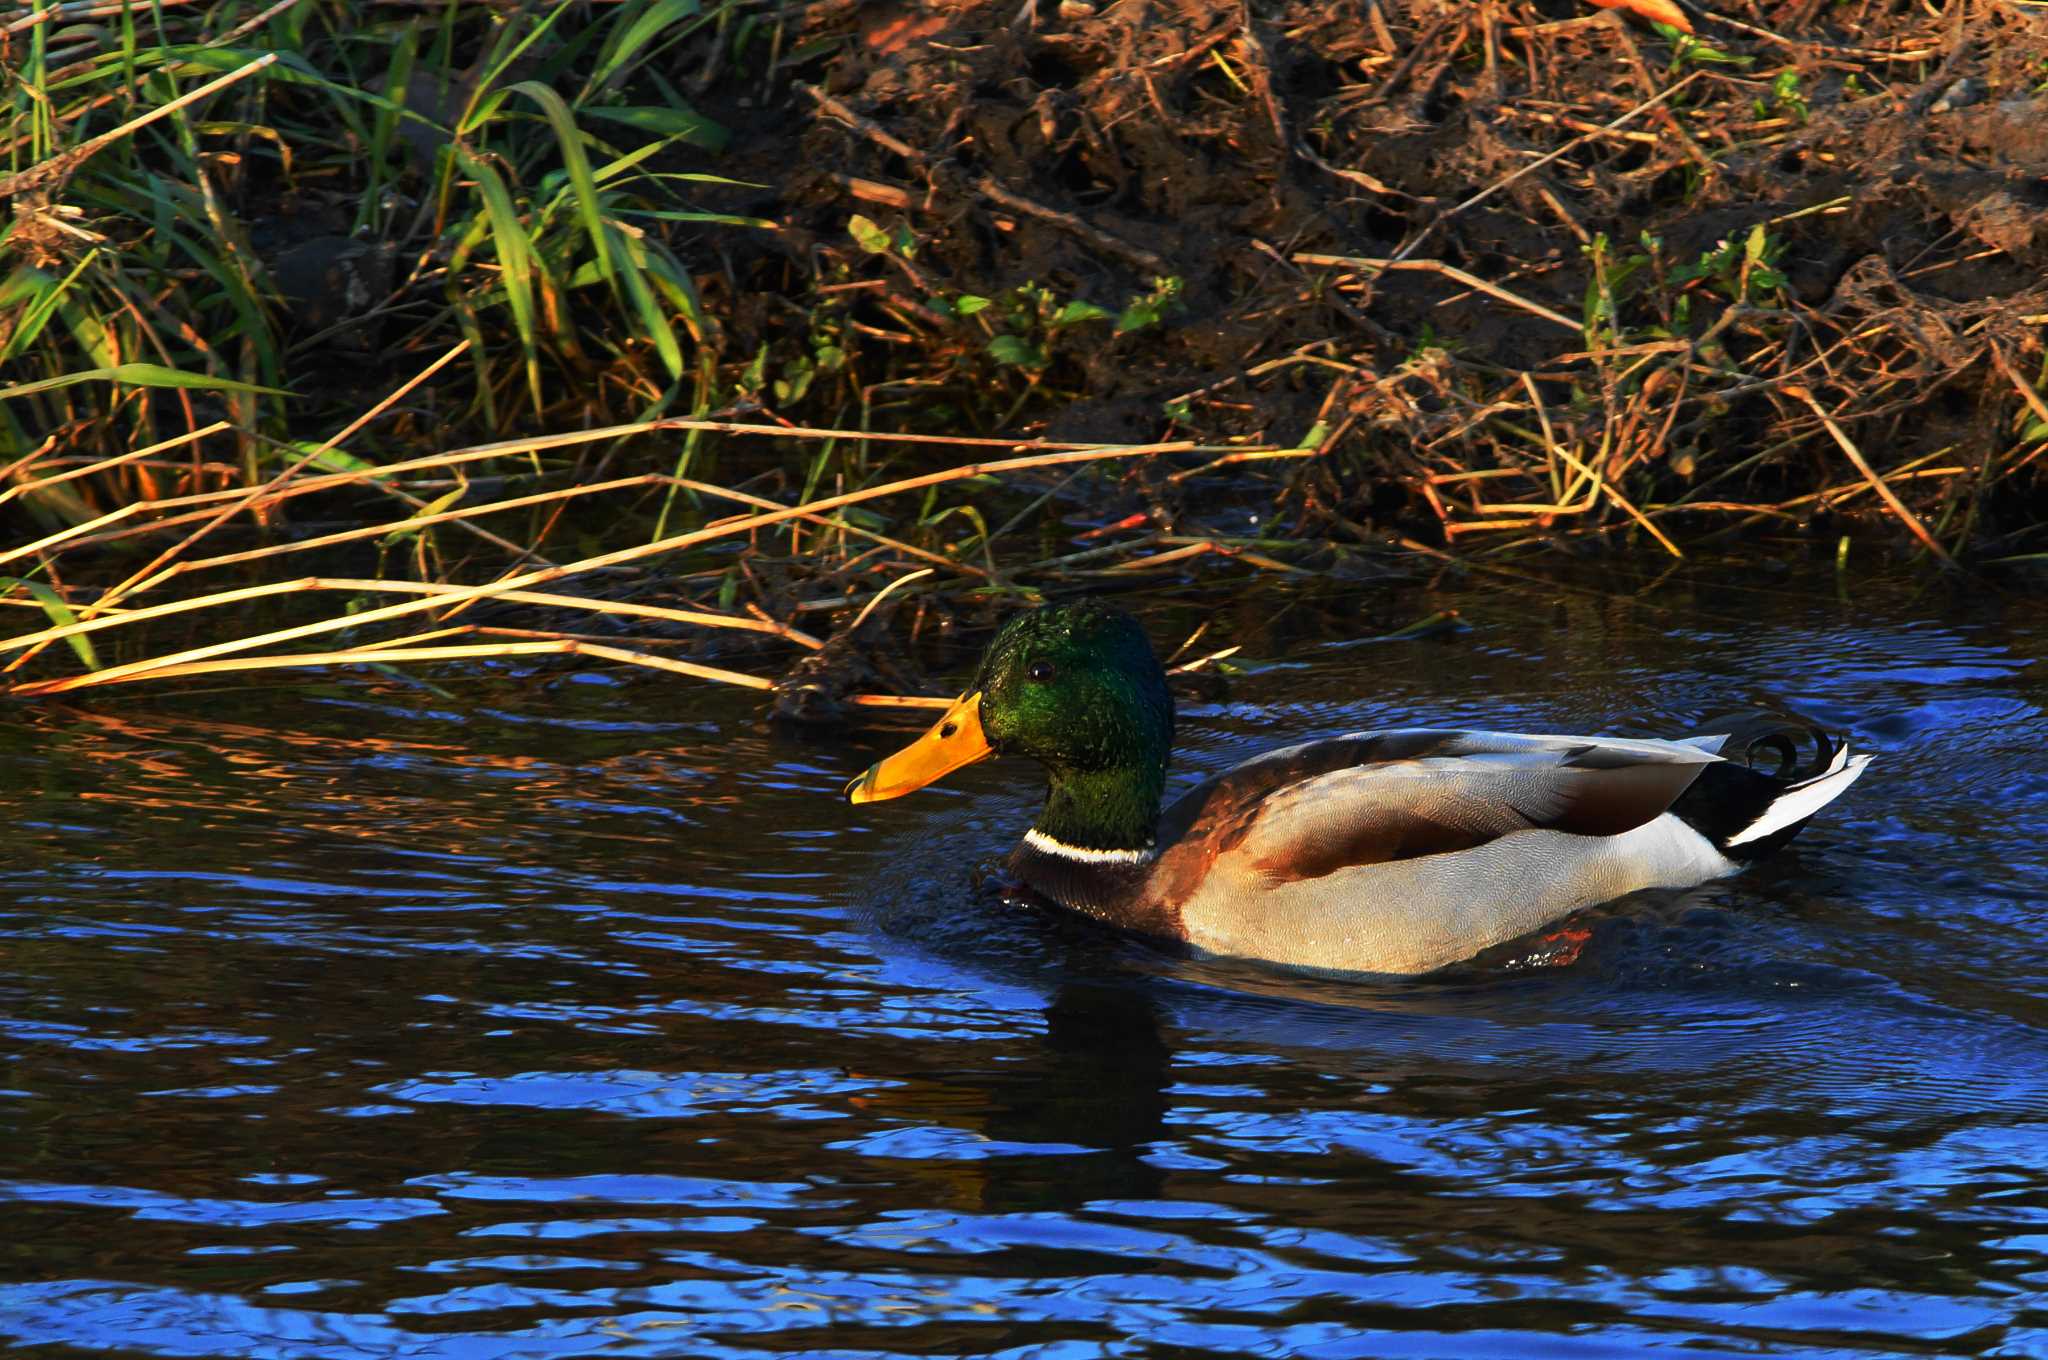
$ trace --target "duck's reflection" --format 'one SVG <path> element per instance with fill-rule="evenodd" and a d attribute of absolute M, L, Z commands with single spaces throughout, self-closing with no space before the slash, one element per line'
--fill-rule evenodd
<path fill-rule="evenodd" d="M 1044 1033 L 1035 1049 L 1022 1052 L 1013 1060 L 974 1074 L 987 1098 L 984 1133 L 995 1145 L 1015 1147 L 1020 1155 L 999 1155 L 982 1163 L 981 1208 L 992 1213 L 1062 1210 L 1105 1199 L 1155 1198 L 1167 1174 L 1147 1158 L 1164 1136 L 1173 1051 L 1163 1032 L 1159 1010 L 1140 982 L 1092 981 L 1064 982 L 1046 1007 Z M 1061 1150 L 1058 1155 L 1035 1155 L 1026 1149 Z"/>

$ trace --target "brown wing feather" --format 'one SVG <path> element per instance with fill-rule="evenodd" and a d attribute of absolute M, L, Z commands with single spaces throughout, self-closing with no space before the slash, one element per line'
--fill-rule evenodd
<path fill-rule="evenodd" d="M 1162 857 L 1153 882 L 1169 901 L 1191 891 L 1227 855 L 1269 882 L 1321 877 L 1340 869 L 1468 849 L 1515 832 L 1540 827 L 1587 835 L 1618 835 L 1661 816 L 1715 756 L 1699 748 L 1673 743 L 1638 743 L 1434 730 L 1410 730 L 1350 735 L 1267 753 L 1207 781 L 1179 800 L 1161 820 Z"/>
<path fill-rule="evenodd" d="M 1333 771 L 1387 761 L 1406 760 L 1447 753 L 1468 733 L 1455 730 L 1414 729 L 1349 734 L 1272 750 L 1246 760 L 1202 782 L 1175 801 L 1163 812 L 1158 837 L 1161 844 L 1171 844 L 1191 835 L 1204 835 L 1220 824 L 1229 824 L 1272 792 Z"/>

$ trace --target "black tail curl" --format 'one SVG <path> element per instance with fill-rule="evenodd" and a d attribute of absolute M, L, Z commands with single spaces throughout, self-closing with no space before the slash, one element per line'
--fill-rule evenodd
<path fill-rule="evenodd" d="M 1726 761 L 1704 767 L 1694 782 L 1669 810 L 1704 836 L 1731 859 L 1747 863 L 1766 857 L 1797 836 L 1803 821 L 1734 846 L 1729 842 L 1757 821 L 1786 791 L 1829 772 L 1845 743 L 1813 725 L 1767 714 L 1749 713 L 1715 719 L 1701 725 L 1703 734 L 1729 734 L 1719 751 Z"/>

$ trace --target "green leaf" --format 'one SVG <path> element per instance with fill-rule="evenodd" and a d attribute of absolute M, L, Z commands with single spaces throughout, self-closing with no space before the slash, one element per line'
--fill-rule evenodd
<path fill-rule="evenodd" d="M 800 401 L 809 391 L 816 373 L 816 368 L 810 361 L 799 358 L 790 363 L 786 370 L 787 376 L 773 380 L 773 391 L 778 405 L 789 405 Z"/>
<path fill-rule="evenodd" d="M 687 223 L 710 223 L 768 230 L 777 230 L 779 225 L 773 220 L 713 212 L 670 210 L 639 209 L 619 212 L 618 217 Z"/>
<path fill-rule="evenodd" d="M 960 317 L 972 317 L 993 305 L 989 298 L 970 294 L 962 294 L 953 302 L 954 309 Z"/>
<path fill-rule="evenodd" d="M 1110 315 L 1107 309 L 1082 300 L 1074 300 L 1066 304 L 1053 318 L 1052 324 L 1056 326 L 1064 326 L 1092 320 L 1107 319 Z"/>
<path fill-rule="evenodd" d="M 16 577 L 0 577 L 0 589 L 20 588 L 29 592 L 38 602 L 54 627 L 68 627 L 78 622 L 76 615 L 60 595 L 48 584 Z M 82 633 L 72 635 L 64 639 L 88 671 L 96 671 L 102 668 L 88 636 Z"/>
<path fill-rule="evenodd" d="M 723 125 L 686 107 L 650 106 L 610 106 L 590 105 L 581 110 L 584 116 L 624 124 L 642 132 L 661 137 L 676 139 L 715 153 L 722 153 L 730 144 L 731 134 Z"/>
<path fill-rule="evenodd" d="M 375 474 L 379 471 L 378 465 L 337 448 L 321 450 L 315 454 L 320 447 L 312 441 L 292 441 L 289 446 L 298 455 L 292 461 L 312 455 L 311 465 L 336 472 Z"/>
<path fill-rule="evenodd" d="M 289 391 L 240 382 L 208 375 L 190 373 L 151 363 L 127 363 L 109 367 L 86 370 L 0 389 L 0 400 L 29 395 L 89 381 L 107 381 L 151 388 L 177 388 L 291 396 Z"/>
<path fill-rule="evenodd" d="M 849 232 L 865 252 L 871 254 L 890 254 L 894 245 L 891 235 L 864 215 L 856 214 L 848 221 Z"/>
<path fill-rule="evenodd" d="M 1118 317 L 1114 329 L 1117 336 L 1144 329 L 1158 323 L 1162 319 L 1158 306 L 1147 298 L 1132 302 Z"/>
<path fill-rule="evenodd" d="M 645 263 L 641 266 L 659 293 L 666 295 L 675 309 L 681 313 L 694 338 L 702 345 L 714 334 L 714 323 L 705 311 L 693 279 L 686 268 L 658 241 L 643 239 L 631 243 L 636 264 L 644 258 Z"/>
<path fill-rule="evenodd" d="M 457 486 L 423 506 L 410 518 L 409 523 L 431 517 L 448 509 L 462 499 L 469 489 L 466 483 Z M 409 527 L 402 525 L 384 536 L 379 542 L 380 548 L 389 548 L 413 538 L 427 526 Z"/>
<path fill-rule="evenodd" d="M 624 233 L 618 233 L 618 243 L 630 267 L 621 272 L 624 289 L 634 311 L 640 319 L 642 331 L 654 341 L 657 354 L 671 378 L 680 378 L 685 367 L 680 345 L 657 296 L 657 286 L 664 271 L 663 264 L 650 255 L 641 242 Z"/>
<path fill-rule="evenodd" d="M 988 342 L 987 351 L 1000 364 L 1034 369 L 1044 367 L 1048 361 L 1043 350 L 1021 336 L 1005 334 L 996 337 Z"/>
<path fill-rule="evenodd" d="M 465 172 L 477 182 L 484 199 L 489 234 L 501 267 L 501 279 L 523 348 L 531 393 L 536 411 L 543 405 L 539 382 L 538 351 L 533 281 L 537 266 L 523 224 L 506 185 L 494 168 L 478 159 L 458 142 L 451 149 Z"/>
<path fill-rule="evenodd" d="M 651 41 L 684 20 L 696 17 L 701 10 L 697 0 L 660 0 L 634 19 L 609 47 L 590 78 L 591 89 L 602 89 Z"/>
<path fill-rule="evenodd" d="M 855 527 L 877 532 L 889 529 L 891 521 L 886 517 L 863 506 L 848 506 L 834 512 L 835 517 Z"/>
<path fill-rule="evenodd" d="M 84 253 L 68 274 L 61 280 L 41 270 L 24 265 L 0 287 L 0 309 L 13 310 L 26 299 L 29 304 L 17 313 L 14 331 L 0 346 L 0 362 L 26 351 L 62 304 L 67 291 L 80 275 L 101 254 L 98 247 Z"/>
<path fill-rule="evenodd" d="M 593 173 L 583 145 L 583 135 L 567 105 L 553 89 L 536 81 L 523 81 L 510 87 L 512 92 L 525 94 L 539 105 L 555 133 L 573 189 L 578 216 L 590 241 L 601 271 L 608 282 L 614 281 L 614 260 L 602 221 L 602 207 Z"/>

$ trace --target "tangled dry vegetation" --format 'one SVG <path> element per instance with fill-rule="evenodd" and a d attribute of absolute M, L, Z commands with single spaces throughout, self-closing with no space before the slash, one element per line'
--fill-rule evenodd
<path fill-rule="evenodd" d="M 1291 478 L 1290 524 L 1309 538 L 1394 529 L 1425 542 L 1485 553 L 1633 538 L 1659 552 L 1761 524 L 1897 537 L 1939 558 L 2037 553 L 2044 435 L 2042 336 L 2048 297 L 2048 11 L 2019 4 L 1717 6 L 1691 38 L 1605 14 L 1501 4 L 1214 4 L 1196 0 L 1127 0 L 1020 27 L 996 6 L 949 6 L 906 28 L 877 23 L 811 99 L 825 117 L 807 135 L 814 172 L 798 185 L 817 244 L 847 260 L 845 325 L 867 350 L 894 343 L 893 382 L 951 395 L 973 377 L 924 336 L 952 326 L 915 305 L 935 296 L 1036 285 L 1116 311 L 1173 278 L 1178 324 L 1125 337 L 1071 326 L 1037 355 L 1053 428 L 1105 437 L 1157 436 L 1161 410 L 1179 431 L 1315 441 L 1323 456 Z M 882 208 L 920 254 L 867 267 L 832 237 L 839 219 Z M 750 281 L 770 299 L 800 284 L 794 270 Z"/>
<path fill-rule="evenodd" d="M 914 684 L 857 643 L 862 625 L 909 603 L 916 625 L 1067 583 L 1211 569 L 1370 574 L 1615 552 L 1914 553 L 1949 567 L 2048 562 L 2048 11 L 2029 0 L 1719 6 L 1687 34 L 1561 0 L 1143 0 L 524 3 L 243 5 L 87 0 L 0 13 L 11 123 L 10 224 L 0 252 L 0 420 L 11 605 L 33 620 L 0 646 L 16 694 L 233 670 L 588 654 L 778 691 L 786 711 L 824 717 Z"/>

